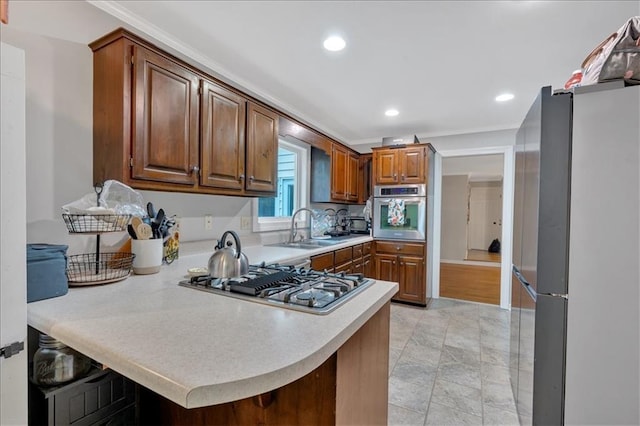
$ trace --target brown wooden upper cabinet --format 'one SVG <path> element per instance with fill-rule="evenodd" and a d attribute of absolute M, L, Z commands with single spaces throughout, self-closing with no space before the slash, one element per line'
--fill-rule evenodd
<path fill-rule="evenodd" d="M 181 184 L 194 185 L 197 179 L 198 151 L 198 76 L 157 54 L 140 46 L 133 46 L 132 119 L 132 178 Z"/>
<path fill-rule="evenodd" d="M 278 152 L 278 115 L 269 109 L 260 106 L 252 102 L 249 102 L 247 112 L 246 163 L 246 170 L 247 176 L 246 189 L 250 191 L 273 192 L 276 190 Z"/>
<path fill-rule="evenodd" d="M 425 183 L 427 174 L 426 146 L 421 145 L 419 146 L 411 146 L 400 148 L 373 148 L 373 167 L 374 181 L 376 185 L 412 184 Z"/>
<path fill-rule="evenodd" d="M 329 153 L 319 148 L 312 147 L 311 154 L 311 202 L 317 202 L 358 203 L 360 190 L 360 155 L 337 143 L 332 142 Z"/>
<path fill-rule="evenodd" d="M 365 204 L 366 202 L 372 194 L 372 154 L 360 154 L 359 163 L 358 195 L 359 197 L 358 204 Z"/>
<path fill-rule="evenodd" d="M 124 29 L 119 29 L 90 44 L 94 54 L 94 183 L 110 179 L 117 179 L 135 188 L 168 191 L 257 196 L 274 196 L 277 168 L 278 126 L 278 113 L 260 105 L 233 88 L 221 83 L 202 71 L 174 57 Z"/>
<path fill-rule="evenodd" d="M 358 202 L 358 196 L 359 188 L 358 184 L 359 166 L 359 157 L 355 154 L 337 144 L 333 144 L 332 150 L 331 173 L 331 198 L 336 201 Z"/>
<path fill-rule="evenodd" d="M 204 186 L 244 190 L 245 166 L 245 149 L 246 99 L 210 81 L 202 80 L 201 109 L 202 113 L 201 134 L 201 162 L 202 166 L 200 184 Z"/>

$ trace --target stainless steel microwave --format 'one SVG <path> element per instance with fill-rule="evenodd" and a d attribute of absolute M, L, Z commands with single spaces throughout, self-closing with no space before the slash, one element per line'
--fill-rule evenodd
<path fill-rule="evenodd" d="M 413 240 L 426 241 L 426 214 L 427 208 L 426 185 L 422 184 L 412 185 L 374 186 L 373 211 L 372 217 L 373 231 L 373 237 L 378 239 L 399 240 Z"/>

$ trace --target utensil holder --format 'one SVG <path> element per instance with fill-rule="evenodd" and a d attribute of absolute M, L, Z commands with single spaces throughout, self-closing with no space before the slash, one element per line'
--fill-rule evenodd
<path fill-rule="evenodd" d="M 131 240 L 131 251 L 135 256 L 133 260 L 133 272 L 136 274 L 151 274 L 159 272 L 163 261 L 163 250 L 164 248 L 162 239 L 147 239 L 145 240 Z"/>

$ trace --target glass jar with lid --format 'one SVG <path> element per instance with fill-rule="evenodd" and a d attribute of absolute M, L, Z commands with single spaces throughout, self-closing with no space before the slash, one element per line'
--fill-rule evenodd
<path fill-rule="evenodd" d="M 40 385 L 50 386 L 62 384 L 83 376 L 90 370 L 91 364 L 91 360 L 63 343 L 45 334 L 40 334 L 39 341 L 39 348 L 34 355 L 33 362 L 33 378 L 36 383 Z"/>

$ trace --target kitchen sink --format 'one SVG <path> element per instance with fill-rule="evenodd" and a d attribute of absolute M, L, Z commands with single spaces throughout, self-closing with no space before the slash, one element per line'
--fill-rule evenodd
<path fill-rule="evenodd" d="M 265 246 L 278 247 L 296 248 L 303 249 L 315 249 L 323 247 L 335 245 L 340 243 L 345 240 L 337 240 L 327 239 L 323 240 L 317 239 L 309 239 L 305 240 L 291 242 L 283 242 L 271 244 L 268 244 Z"/>

